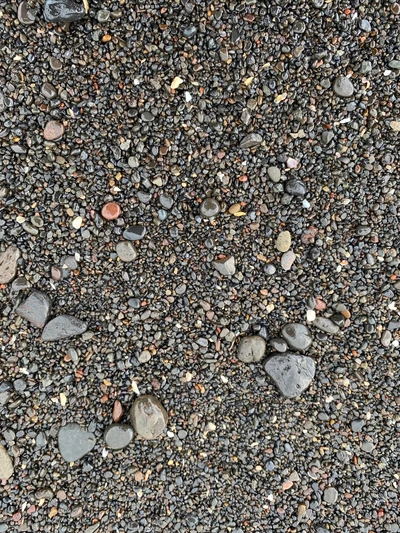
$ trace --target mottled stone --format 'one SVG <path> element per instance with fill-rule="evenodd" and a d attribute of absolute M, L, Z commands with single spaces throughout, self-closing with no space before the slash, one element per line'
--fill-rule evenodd
<path fill-rule="evenodd" d="M 0 254 L 0 284 L 6 284 L 10 282 L 15 278 L 17 271 L 17 263 L 20 256 L 20 250 L 14 246 L 9 246 L 4 252 Z"/>
<path fill-rule="evenodd" d="M 46 342 L 64 339 L 82 334 L 87 330 L 87 324 L 81 320 L 69 315 L 61 315 L 48 322 L 43 331 L 42 336 L 42 341 Z"/>
<path fill-rule="evenodd" d="M 278 251 L 283 253 L 288 251 L 290 249 L 291 243 L 291 235 L 289 231 L 285 230 L 285 231 L 280 232 L 276 241 L 275 246 Z"/>
<path fill-rule="evenodd" d="M 252 133 L 250 134 L 245 136 L 242 140 L 240 144 L 240 148 L 245 149 L 250 149 L 258 146 L 262 143 L 263 139 L 261 135 L 256 133 Z"/>
<path fill-rule="evenodd" d="M 313 324 L 316 328 L 329 334 L 334 334 L 338 333 L 339 329 L 339 325 L 338 327 L 333 321 L 328 318 L 322 317 L 316 317 L 314 321 L 313 320 Z"/>
<path fill-rule="evenodd" d="M 288 323 L 283 327 L 281 332 L 282 336 L 287 343 L 291 349 L 303 352 L 308 350 L 312 342 L 312 338 L 311 333 L 308 327 L 300 323 Z"/>
<path fill-rule="evenodd" d="M 63 124 L 55 121 L 49 121 L 46 125 L 43 133 L 44 137 L 47 141 L 55 141 L 60 140 L 64 133 L 64 128 Z"/>
<path fill-rule="evenodd" d="M 223 259 L 217 260 L 213 262 L 214 267 L 221 275 L 226 276 L 230 276 L 234 275 L 236 271 L 235 262 L 235 258 L 232 256 Z"/>
<path fill-rule="evenodd" d="M 47 22 L 64 23 L 73 22 L 81 19 L 85 17 L 86 13 L 83 3 L 77 3 L 71 0 L 46 0 L 44 6 L 44 17 Z"/>
<path fill-rule="evenodd" d="M 117 243 L 116 247 L 116 251 L 119 258 L 124 262 L 131 262 L 135 260 L 137 256 L 137 252 L 135 246 L 131 243 L 133 242 L 125 241 L 121 241 Z"/>
<path fill-rule="evenodd" d="M 14 470 L 13 463 L 5 448 L 1 443 L 0 446 L 0 480 L 7 480 L 11 477 L 12 477 Z"/>
<path fill-rule="evenodd" d="M 338 76 L 335 80 L 333 84 L 333 90 L 337 96 L 344 98 L 346 98 L 352 96 L 354 92 L 354 87 L 351 81 L 347 77 L 343 76 Z"/>
<path fill-rule="evenodd" d="M 131 442 L 133 438 L 134 434 L 133 428 L 131 426 L 123 424 L 113 424 L 107 428 L 104 435 L 104 439 L 106 443 L 111 449 L 116 450 L 120 450 L 127 447 Z"/>
<path fill-rule="evenodd" d="M 27 320 L 35 326 L 39 328 L 44 328 L 50 314 L 52 301 L 49 296 L 43 291 L 35 290 L 28 297 L 16 310 L 16 313 L 23 318 Z"/>
<path fill-rule="evenodd" d="M 314 360 L 310 357 L 287 352 L 283 354 L 276 353 L 266 359 L 264 365 L 264 369 L 283 396 L 290 398 L 295 398 L 308 388 L 315 374 L 315 365 Z"/>
<path fill-rule="evenodd" d="M 266 343 L 265 339 L 258 335 L 254 335 L 256 336 L 251 336 L 242 338 L 239 344 L 237 356 L 239 360 L 246 363 L 250 363 L 257 362 L 261 361 L 265 354 L 266 348 Z"/>
<path fill-rule="evenodd" d="M 144 237 L 146 233 L 146 229 L 144 226 L 140 225 L 132 225 L 134 226 L 130 226 L 124 230 L 123 235 L 124 238 L 129 241 L 133 241 L 140 240 Z"/>
<path fill-rule="evenodd" d="M 203 218 L 211 218 L 217 215 L 220 211 L 220 205 L 218 201 L 216 199 L 212 198 L 207 198 L 201 203 L 200 208 L 200 213 Z"/>
<path fill-rule="evenodd" d="M 281 266 L 283 270 L 290 270 L 290 269 L 295 261 L 296 257 L 295 253 L 291 250 L 289 250 L 282 255 L 281 260 Z"/>
<path fill-rule="evenodd" d="M 130 411 L 130 416 L 131 422 L 135 430 L 142 438 L 150 440 L 158 437 L 164 430 L 167 424 L 168 417 L 166 411 L 158 399 L 151 395 L 142 395 L 136 399 Z"/>

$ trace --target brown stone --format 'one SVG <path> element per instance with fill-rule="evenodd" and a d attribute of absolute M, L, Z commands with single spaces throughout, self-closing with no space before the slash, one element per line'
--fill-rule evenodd
<path fill-rule="evenodd" d="M 107 220 L 112 220 L 116 219 L 120 216 L 121 210 L 118 204 L 114 202 L 109 202 L 103 206 L 101 213 L 103 217 Z"/>
<path fill-rule="evenodd" d="M 64 128 L 63 124 L 60 123 L 55 121 L 51 121 L 46 124 L 44 131 L 44 138 L 48 141 L 56 141 L 60 139 L 63 135 L 64 133 Z"/>
<path fill-rule="evenodd" d="M 122 405 L 120 401 L 119 400 L 115 400 L 112 413 L 112 417 L 113 421 L 117 423 L 118 422 L 122 419 L 124 413 Z"/>

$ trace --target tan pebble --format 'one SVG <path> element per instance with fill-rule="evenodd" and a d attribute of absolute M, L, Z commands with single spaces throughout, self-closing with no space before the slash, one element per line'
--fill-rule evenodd
<path fill-rule="evenodd" d="M 55 121 L 49 121 L 46 125 L 43 133 L 44 137 L 47 141 L 56 141 L 60 139 L 63 135 L 64 133 L 64 128 L 63 124 Z"/>

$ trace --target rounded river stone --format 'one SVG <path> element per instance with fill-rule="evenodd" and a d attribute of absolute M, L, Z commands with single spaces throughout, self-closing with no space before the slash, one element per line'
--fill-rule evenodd
<path fill-rule="evenodd" d="M 131 442 L 133 438 L 134 434 L 133 428 L 131 426 L 122 424 L 111 424 L 106 430 L 104 435 L 104 439 L 107 445 L 112 449 L 116 450 L 120 450 L 128 446 Z"/>
<path fill-rule="evenodd" d="M 248 363 L 258 362 L 262 360 L 265 354 L 266 348 L 266 343 L 265 339 L 260 336 L 256 335 L 242 338 L 239 345 L 238 349 L 237 358 L 243 362 Z"/>
<path fill-rule="evenodd" d="M 283 327 L 281 332 L 283 337 L 291 349 L 302 351 L 307 351 L 310 346 L 312 342 L 312 338 L 311 333 L 308 327 L 302 324 L 298 323 L 289 323 Z"/>
<path fill-rule="evenodd" d="M 155 397 L 151 395 L 142 395 L 136 399 L 130 411 L 130 416 L 131 422 L 136 432 L 143 438 L 149 440 L 157 438 L 164 430 L 167 424 L 168 417 L 166 411 L 159 400 Z"/>

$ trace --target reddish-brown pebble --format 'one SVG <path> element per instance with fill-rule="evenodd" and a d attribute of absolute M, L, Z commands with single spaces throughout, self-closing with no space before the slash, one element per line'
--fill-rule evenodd
<path fill-rule="evenodd" d="M 51 121 L 46 124 L 44 131 L 44 138 L 48 141 L 56 141 L 60 139 L 63 135 L 64 133 L 64 128 L 63 124 L 55 121 Z"/>
<path fill-rule="evenodd" d="M 326 308 L 326 304 L 322 299 L 318 298 L 316 298 L 316 302 L 315 307 L 316 310 L 322 310 Z"/>
<path fill-rule="evenodd" d="M 283 490 L 287 490 L 291 488 L 293 486 L 293 482 L 291 481 L 287 481 L 283 483 L 282 488 Z"/>
<path fill-rule="evenodd" d="M 113 421 L 116 423 L 120 421 L 122 419 L 123 415 L 124 414 L 122 405 L 120 401 L 119 400 L 115 400 L 113 408 L 112 417 Z"/>
<path fill-rule="evenodd" d="M 120 216 L 121 210 L 118 204 L 114 202 L 111 202 L 104 205 L 101 213 L 103 217 L 107 220 L 112 220 L 116 219 Z"/>

